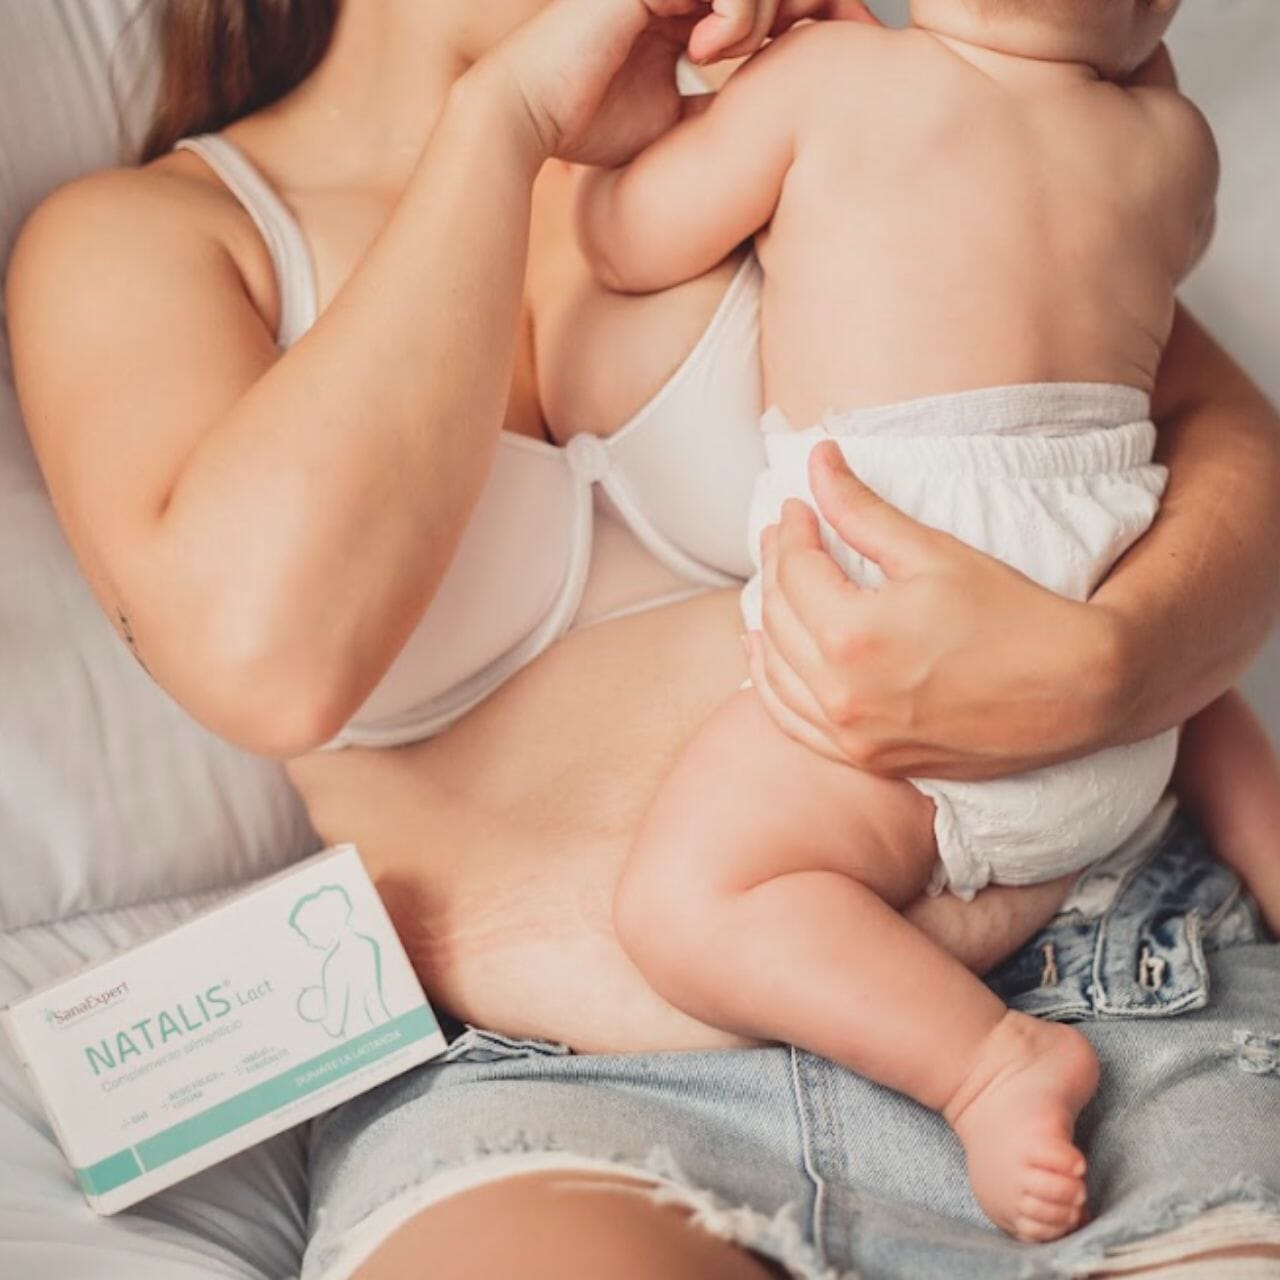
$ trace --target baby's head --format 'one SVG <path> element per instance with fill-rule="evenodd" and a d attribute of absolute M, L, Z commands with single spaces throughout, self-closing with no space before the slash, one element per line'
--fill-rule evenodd
<path fill-rule="evenodd" d="M 913 21 L 920 27 L 1003 52 L 1034 58 L 1087 63 L 1110 78 L 1123 78 L 1142 64 L 1155 52 L 1179 5 L 1181 0 L 911 0 Z"/>

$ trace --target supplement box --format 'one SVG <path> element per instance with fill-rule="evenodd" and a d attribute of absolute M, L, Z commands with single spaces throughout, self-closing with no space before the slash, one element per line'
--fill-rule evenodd
<path fill-rule="evenodd" d="M 353 846 L 331 849 L 237 893 L 164 934 L 24 997 L 0 1015 L 91 1208 L 111 1214 L 389 1079 L 443 1051 L 445 1040 L 384 908 Z"/>

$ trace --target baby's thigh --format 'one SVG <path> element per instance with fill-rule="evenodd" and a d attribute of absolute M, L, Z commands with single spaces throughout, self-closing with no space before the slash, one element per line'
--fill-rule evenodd
<path fill-rule="evenodd" d="M 753 689 L 736 692 L 705 723 L 681 755 L 646 818 L 624 880 L 641 875 L 661 882 L 664 894 L 688 888 L 705 895 L 735 894 L 788 873 L 819 870 L 842 873 L 868 886 L 895 907 L 915 900 L 928 884 L 936 855 L 933 833 L 933 804 L 908 783 L 877 777 L 821 756 L 786 736 L 772 721 Z"/>

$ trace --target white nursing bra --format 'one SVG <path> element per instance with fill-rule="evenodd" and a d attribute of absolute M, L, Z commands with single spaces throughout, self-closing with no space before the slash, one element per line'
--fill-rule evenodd
<path fill-rule="evenodd" d="M 386 746 L 429 738 L 476 705 L 571 628 L 581 603 L 591 561 L 597 492 L 603 493 L 622 520 L 654 558 L 690 587 L 732 586 L 752 572 L 746 535 L 751 488 L 763 464 L 759 351 L 760 266 L 750 256 L 739 270 L 705 333 L 673 377 L 628 424 L 606 438 L 584 431 L 563 447 L 504 431 L 491 472 L 441 585 L 421 621 L 379 685 L 332 745 Z M 277 271 L 281 311 L 278 344 L 288 348 L 317 318 L 317 298 L 311 258 L 296 219 L 241 152 L 221 136 L 207 135 L 178 143 L 201 157 L 243 205 L 263 235 Z"/>

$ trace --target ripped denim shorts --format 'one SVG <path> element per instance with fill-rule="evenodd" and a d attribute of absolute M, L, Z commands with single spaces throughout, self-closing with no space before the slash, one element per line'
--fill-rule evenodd
<path fill-rule="evenodd" d="M 454 1039 L 447 1055 L 337 1109 L 319 1122 L 313 1137 L 311 1234 L 301 1280 L 345 1280 L 392 1231 L 426 1207 L 466 1189 L 518 1173 L 551 1170 L 632 1174 L 664 1202 L 685 1205 L 699 1224 L 809 1280 L 861 1275 L 866 1280 L 1035 1280 L 1134 1268 L 1240 1245 L 1280 1245 L 1280 947 L 1267 944 L 1255 910 L 1228 869 L 1210 859 L 1199 834 L 1181 817 L 1087 872 L 1053 923 L 988 980 L 1004 1000 L 1027 1013 L 1078 1022 L 1100 1054 L 1103 1084 L 1077 1130 L 1089 1158 L 1091 1223 L 1050 1246 L 1018 1245 L 989 1226 L 971 1196 L 960 1146 L 937 1115 L 828 1061 L 788 1047 L 661 1054 L 580 1056 L 559 1045 L 468 1027 Z"/>

